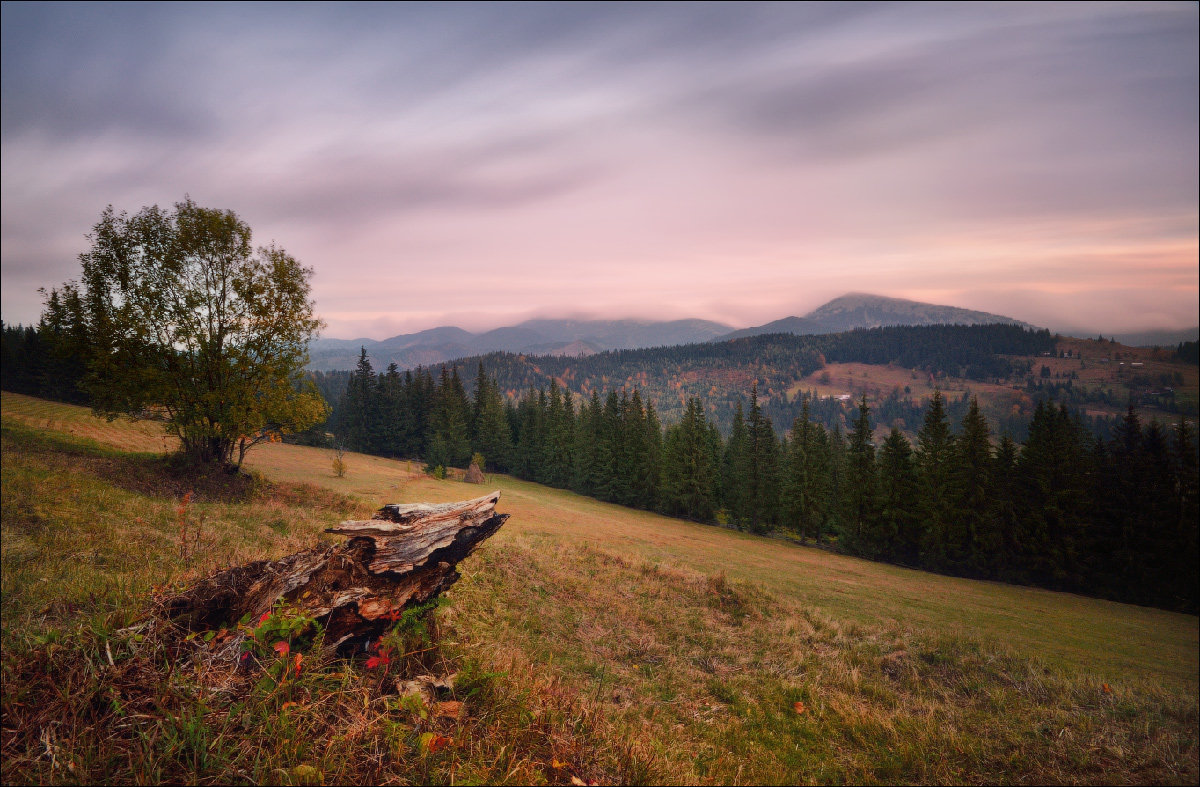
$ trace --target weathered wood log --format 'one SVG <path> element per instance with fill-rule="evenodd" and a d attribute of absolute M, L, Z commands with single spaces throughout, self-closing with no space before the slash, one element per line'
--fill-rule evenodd
<path fill-rule="evenodd" d="M 197 631 L 232 625 L 247 614 L 255 620 L 281 601 L 319 620 L 325 628 L 327 647 L 377 636 L 405 609 L 428 602 L 453 585 L 460 576 L 454 567 L 503 524 L 509 515 L 493 512 L 500 495 L 498 491 L 473 500 L 442 504 L 387 504 L 370 520 L 347 521 L 325 530 L 351 539 L 343 545 L 317 547 L 274 561 L 260 561 L 218 572 L 161 604 L 166 615 L 189 630 Z"/>

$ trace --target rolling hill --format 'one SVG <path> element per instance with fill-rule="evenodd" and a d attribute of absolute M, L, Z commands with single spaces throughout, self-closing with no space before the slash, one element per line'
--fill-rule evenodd
<path fill-rule="evenodd" d="M 374 367 L 380 370 L 393 362 L 403 369 L 496 352 L 543 355 L 582 355 L 609 350 L 626 350 L 692 344 L 776 333 L 807 335 L 837 333 L 862 328 L 948 324 L 966 325 L 1007 324 L 1029 326 L 1012 318 L 958 308 L 865 294 L 849 294 L 830 301 L 804 317 L 788 317 L 755 327 L 733 331 L 729 325 L 697 319 L 667 321 L 536 319 L 475 334 L 450 325 L 382 340 L 360 339 L 316 339 L 310 346 L 310 370 L 332 371 L 354 369 L 361 347 L 366 349 Z"/>
<path fill-rule="evenodd" d="M 733 338 L 774 333 L 790 333 L 800 335 L 836 333 L 858 329 L 895 326 L 1007 324 L 1034 327 L 1009 317 L 954 307 L 860 293 L 852 293 L 832 300 L 802 317 L 789 317 L 762 325 L 733 332 L 723 338 Z"/>
<path fill-rule="evenodd" d="M 163 634 L 145 624 L 152 588 L 195 578 L 221 565 L 282 556 L 326 539 L 322 528 L 390 502 L 459 500 L 477 495 L 480 487 L 423 476 L 409 463 L 347 453 L 346 477 L 332 475 L 326 450 L 270 443 L 251 453 L 255 484 L 232 496 L 142 452 L 164 447 L 152 423 L 105 422 L 81 408 L 5 393 L 3 397 L 3 775 L 4 782 L 533 783 L 1195 783 L 1197 776 L 1197 617 L 1022 587 L 939 576 L 624 508 L 501 476 L 490 478 L 511 521 L 467 562 L 420 648 L 388 664 L 307 654 L 294 676 L 279 681 L 277 656 L 236 671 L 205 666 L 228 634 L 193 636 L 166 647 Z M 429 705 L 397 691 L 418 670 L 457 677 L 449 696 Z M 180 541 L 180 522 L 196 530 L 196 541 Z"/>
<path fill-rule="evenodd" d="M 310 346 L 309 369 L 325 371 L 353 369 L 358 360 L 360 349 L 365 347 L 375 368 L 383 368 L 394 362 L 402 369 L 495 352 L 503 352 L 574 356 L 609 350 L 631 349 L 705 342 L 729 333 L 730 326 L 703 320 L 650 321 L 628 320 L 566 320 L 534 319 L 515 325 L 473 334 L 460 328 L 449 326 L 379 340 L 316 339 Z"/>

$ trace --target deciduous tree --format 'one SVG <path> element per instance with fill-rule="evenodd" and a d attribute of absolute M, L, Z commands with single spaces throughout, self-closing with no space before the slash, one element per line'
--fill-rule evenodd
<path fill-rule="evenodd" d="M 111 418 L 157 412 L 165 416 L 167 431 L 179 438 L 183 452 L 198 460 L 240 465 L 251 446 L 323 420 L 328 408 L 311 384 L 300 385 L 300 375 L 307 360 L 307 345 L 321 325 L 309 296 L 311 270 L 276 245 L 253 248 L 250 227 L 230 210 L 202 208 L 187 197 L 170 210 L 149 206 L 132 216 L 106 208 L 89 237 L 92 246 L 81 255 L 81 280 L 64 285 L 58 303 L 76 311 L 63 319 L 87 334 L 87 372 L 82 383 L 96 412 Z"/>

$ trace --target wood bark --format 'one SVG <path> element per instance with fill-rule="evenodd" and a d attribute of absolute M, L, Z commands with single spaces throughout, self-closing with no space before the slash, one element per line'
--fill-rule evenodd
<path fill-rule="evenodd" d="M 163 602 L 164 613 L 192 632 L 233 625 L 246 615 L 255 621 L 281 601 L 319 620 L 326 629 L 326 646 L 334 647 L 378 636 L 403 610 L 433 600 L 461 577 L 454 567 L 502 525 L 509 515 L 493 512 L 501 493 L 497 491 L 472 500 L 442 504 L 389 504 L 380 509 L 371 520 L 348 520 L 325 531 L 350 538 L 346 544 L 317 547 L 273 561 L 260 561 L 218 572 Z"/>

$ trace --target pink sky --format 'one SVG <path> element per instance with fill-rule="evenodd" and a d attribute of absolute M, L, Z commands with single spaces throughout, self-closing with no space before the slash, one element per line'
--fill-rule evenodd
<path fill-rule="evenodd" d="M 1059 329 L 1111 332 L 1198 324 L 1197 8 L 1196 4 L 973 6 L 528 6 L 104 7 L 6 4 L 3 8 L 2 317 L 9 323 L 35 321 L 41 304 L 36 291 L 73 277 L 86 234 L 106 204 L 130 211 L 191 196 L 202 205 L 235 209 L 263 242 L 274 240 L 314 269 L 313 292 L 330 337 L 381 337 L 450 323 L 475 331 L 538 316 L 707 318 L 742 327 L 802 313 L 850 290 L 984 309 Z"/>

